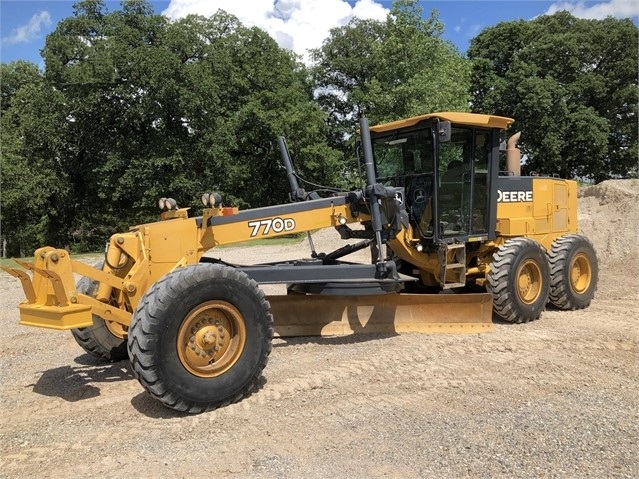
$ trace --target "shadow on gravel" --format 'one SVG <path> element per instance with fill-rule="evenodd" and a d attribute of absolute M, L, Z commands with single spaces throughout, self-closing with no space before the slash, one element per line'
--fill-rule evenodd
<path fill-rule="evenodd" d="M 147 392 L 143 392 L 131 398 L 131 405 L 140 413 L 152 419 L 166 419 L 186 417 L 190 415 L 186 413 L 170 409 L 152 397 Z"/>
<path fill-rule="evenodd" d="M 335 346 L 362 343 L 399 336 L 399 333 L 359 333 L 345 336 L 333 336 L 329 337 L 313 336 L 296 337 L 274 338 L 273 346 L 276 348 L 285 347 L 291 345 L 316 344 L 319 345 L 330 345 Z"/>
<path fill-rule="evenodd" d="M 79 357 L 74 360 L 79 366 L 64 366 L 44 371 L 38 380 L 33 386 L 33 392 L 50 397 L 58 397 L 67 401 L 72 402 L 93 398 L 100 395 L 100 388 L 92 384 L 129 380 L 133 378 L 128 366 L 128 361 L 121 361 L 113 363 L 106 363 L 87 354 Z"/>
<path fill-rule="evenodd" d="M 492 320 L 493 324 L 510 325 L 511 325 L 514 323 L 506 321 L 503 318 L 493 311 L 492 314 Z"/>
<path fill-rule="evenodd" d="M 530 321 L 528 323 L 524 322 L 525 323 L 517 323 L 504 320 L 503 318 L 493 311 L 492 316 L 492 320 L 493 324 L 498 325 L 507 325 L 511 326 L 515 328 L 519 326 L 535 322 L 540 320 L 539 319 Z M 560 309 L 553 306 L 549 304 L 546 307 L 546 311 L 561 311 Z M 543 312 L 541 317 L 543 320 Z"/>
<path fill-rule="evenodd" d="M 145 392 L 144 392 L 137 395 L 131 399 L 131 405 L 140 413 L 152 419 L 167 419 L 187 417 L 193 415 L 188 413 L 176 411 L 165 406 L 159 401 L 155 399 Z M 267 381 L 263 374 L 258 380 L 253 391 L 242 398 L 244 400 L 259 392 L 265 385 Z M 224 408 L 220 408 L 222 411 Z"/>

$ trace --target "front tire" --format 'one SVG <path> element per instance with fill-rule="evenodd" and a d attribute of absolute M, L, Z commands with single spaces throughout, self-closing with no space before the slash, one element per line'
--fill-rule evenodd
<path fill-rule="evenodd" d="M 493 295 L 493 309 L 500 317 L 509 322 L 518 323 L 523 323 L 538 319 L 545 308 L 549 296 L 550 282 L 550 270 L 545 250 L 539 243 L 527 238 L 517 238 L 506 241 L 494 255 L 487 278 L 487 290 Z"/>
<path fill-rule="evenodd" d="M 563 236 L 555 240 L 549 253 L 550 273 L 551 280 L 549 300 L 551 304 L 560 309 L 567 310 L 573 310 L 586 308 L 593 298 L 596 290 L 598 278 L 598 264 L 595 250 L 589 239 L 584 236 L 572 234 Z"/>
<path fill-rule="evenodd" d="M 128 359 L 126 333 L 126 329 L 123 325 L 113 322 L 108 322 L 96 315 L 92 315 L 93 325 L 88 327 L 73 329 L 71 331 L 74 338 L 78 345 L 91 355 L 107 361 L 117 361 Z M 98 283 L 90 278 L 82 277 L 76 287 L 78 292 L 89 296 L 93 296 L 97 289 Z"/>
<path fill-rule="evenodd" d="M 215 264 L 200 264 L 181 268 L 168 274 L 154 284 L 141 300 L 134 314 L 128 338 L 128 348 L 134 375 L 151 395 L 170 408 L 189 413 L 199 413 L 238 401 L 251 392 L 265 367 L 272 348 L 273 329 L 269 303 L 255 282 L 245 274 L 229 267 Z"/>

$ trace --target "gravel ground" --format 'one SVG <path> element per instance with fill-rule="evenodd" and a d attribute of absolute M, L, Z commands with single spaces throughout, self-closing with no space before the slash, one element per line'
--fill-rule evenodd
<path fill-rule="evenodd" d="M 147 395 L 131 375 L 126 362 L 102 363 L 81 351 L 69 333 L 21 327 L 15 305 L 23 296 L 18 282 L 1 272 L 0 335 L 0 405 L 2 409 L 0 437 L 0 477 L 14 478 L 236 477 L 333 478 L 337 477 L 514 478 L 624 478 L 639 477 L 638 430 L 639 399 L 637 329 L 639 298 L 636 232 L 610 225 L 620 232 L 611 247 L 605 222 L 614 222 L 616 215 L 607 213 L 611 207 L 632 222 L 638 217 L 636 195 L 625 205 L 617 198 L 608 203 L 598 195 L 581 197 L 582 225 L 599 225 L 587 231 L 602 257 L 599 290 L 590 308 L 577 312 L 546 311 L 540 320 L 525 325 L 495 324 L 495 332 L 464 335 L 368 335 L 340 338 L 299 338 L 276 341 L 258 391 L 239 403 L 202 415 L 186 416 L 165 408 Z M 288 256 L 300 248 L 258 248 L 224 249 L 225 260 Z"/>

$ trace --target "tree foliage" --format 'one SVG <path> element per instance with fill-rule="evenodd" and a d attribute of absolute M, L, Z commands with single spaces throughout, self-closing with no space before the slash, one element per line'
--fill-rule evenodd
<path fill-rule="evenodd" d="M 638 44 L 638 28 L 628 19 L 583 20 L 575 18 L 565 11 L 549 16 L 543 16 L 531 21 L 504 22 L 485 30 L 472 40 L 468 55 L 473 62 L 472 83 L 473 111 L 513 116 L 516 120 L 515 128 L 523 131 L 520 142 L 522 151 L 527 157 L 527 169 L 548 173 L 557 173 L 563 177 L 588 177 L 598 182 L 611 177 L 626 177 L 637 174 L 637 108 L 639 97 L 637 86 Z"/>
<path fill-rule="evenodd" d="M 442 39 L 443 25 L 434 10 L 426 20 L 417 0 L 397 0 L 393 5 L 385 21 L 354 19 L 345 26 L 333 29 L 322 47 L 311 53 L 316 64 L 314 76 L 319 93 L 317 97 L 319 103 L 328 114 L 335 144 L 340 144 L 345 134 L 352 134 L 360 113 L 365 113 L 371 124 L 379 123 L 436 111 L 449 110 L 468 111 L 470 65 L 456 50 L 454 46 Z"/>
<path fill-rule="evenodd" d="M 196 206 L 203 192 L 220 191 L 228 202 L 245 207 L 279 203 L 287 199 L 288 184 L 276 145 L 277 135 L 286 135 L 300 173 L 317 182 L 339 182 L 341 170 L 337 152 L 327 146 L 325 116 L 315 102 L 305 69 L 291 53 L 280 48 L 263 30 L 244 27 L 236 18 L 221 11 L 208 18 L 194 15 L 174 22 L 155 14 L 145 0 L 124 0 L 121 10 L 108 12 L 103 0 L 85 0 L 75 5 L 74 15 L 61 21 L 47 39 L 43 52 L 46 68 L 44 74 L 22 64 L 3 65 L 3 131 L 11 131 L 4 137 L 2 214 L 5 237 L 9 240 L 11 254 L 46 243 L 85 249 L 102 245 L 109 235 L 132 224 L 157 219 L 156 200 L 163 196 L 175 198 L 180 206 Z M 31 219 L 20 214 L 27 205 Z M 26 235 L 32 239 L 25 243 L 17 239 Z M 39 233 L 26 233 L 32 225 Z M 27 174 L 17 182 L 13 177 Z"/>
<path fill-rule="evenodd" d="M 476 111 L 515 117 L 530 170 L 600 179 L 637 173 L 637 27 L 629 20 L 578 20 L 564 12 L 530 21 L 506 22 L 485 30 L 472 41 L 468 60 L 441 38 L 443 26 L 434 10 L 425 19 L 418 0 L 395 0 L 386 21 L 356 19 L 333 31 L 321 47 L 311 53 L 316 65 L 309 69 L 260 29 L 246 27 L 235 17 L 220 10 L 210 17 L 190 16 L 173 22 L 155 13 L 146 0 L 123 0 L 119 10 L 108 11 L 104 0 L 82 0 L 46 39 L 44 72 L 26 61 L 1 64 L 1 235 L 10 255 L 23 255 L 46 243 L 81 250 L 99 248 L 110 235 L 131 225 L 157 219 L 156 200 L 162 196 L 175 198 L 180 206 L 196 206 L 201 193 L 219 191 L 228 203 L 247 208 L 287 201 L 288 185 L 275 139 L 285 134 L 300 174 L 312 182 L 342 187 L 350 167 L 343 159 L 353 154 L 349 139 L 362 112 L 373 124 L 441 110 Z"/>
<path fill-rule="evenodd" d="M 2 155 L 1 160 L 2 182 L 0 186 L 2 205 L 2 237 L 12 254 L 23 254 L 46 241 L 55 240 L 58 227 L 64 221 L 55 205 L 67 199 L 68 185 L 65 178 L 58 176 L 59 170 L 55 167 L 67 148 L 60 136 L 65 124 L 62 112 L 63 100 L 60 94 L 48 85 L 35 65 L 24 62 L 15 62 L 10 64 L 2 64 L 0 72 L 2 79 L 2 112 L 0 128 L 2 135 Z"/>

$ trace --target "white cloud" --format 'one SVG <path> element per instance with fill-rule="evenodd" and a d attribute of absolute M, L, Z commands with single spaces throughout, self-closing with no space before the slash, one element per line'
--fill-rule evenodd
<path fill-rule="evenodd" d="M 464 37 L 469 39 L 474 37 L 478 35 L 481 30 L 486 27 L 482 24 L 467 24 L 467 17 L 461 17 L 459 21 L 452 29 L 455 33 L 459 34 L 463 34 Z"/>
<path fill-rule="evenodd" d="M 545 14 L 550 15 L 562 10 L 566 10 L 576 17 L 587 19 L 603 19 L 609 16 L 620 18 L 628 18 L 639 17 L 639 2 L 636 0 L 611 0 L 597 3 L 578 1 L 577 2 L 565 1 L 556 2 L 549 7 Z"/>
<path fill-rule="evenodd" d="M 318 48 L 328 36 L 331 28 L 347 24 L 355 16 L 365 19 L 384 20 L 389 10 L 376 0 L 359 0 L 352 6 L 345 0 L 171 0 L 169 6 L 162 13 L 173 20 L 191 14 L 199 14 L 208 17 L 220 9 L 237 16 L 245 26 L 256 26 L 264 30 L 276 40 L 281 47 L 289 49 L 302 56 L 305 62 L 309 62 L 308 49 Z"/>
<path fill-rule="evenodd" d="M 29 43 L 38 37 L 43 26 L 48 27 L 52 23 L 50 15 L 47 11 L 40 11 L 31 17 L 31 19 L 26 24 L 13 29 L 10 35 L 2 38 L 2 44 L 11 45 L 21 43 Z"/>

